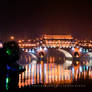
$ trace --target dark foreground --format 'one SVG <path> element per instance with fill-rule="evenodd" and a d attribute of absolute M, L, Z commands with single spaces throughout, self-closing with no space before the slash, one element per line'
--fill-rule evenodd
<path fill-rule="evenodd" d="M 87 79 L 85 80 L 81 79 L 83 80 L 79 80 L 72 82 L 74 83 L 67 85 L 69 84 L 55 85 L 41 85 L 43 84 L 39 85 L 41 84 L 37 85 L 33 85 L 21 88 L 16 87 L 16 88 L 13 87 L 12 89 L 12 87 L 7 90 L 8 92 L 12 91 L 11 92 L 15 91 L 13 92 L 42 92 L 47 91 L 45 92 L 52 91 L 58 92 L 63 91 L 61 92 L 65 91 L 68 92 L 66 91 L 71 92 L 73 92 L 78 91 L 76 92 L 81 91 L 81 92 L 86 91 L 91 91 L 92 89 L 92 80 Z M 3 90 L 1 91 L 0 92 L 1 92 L 5 91 Z"/>

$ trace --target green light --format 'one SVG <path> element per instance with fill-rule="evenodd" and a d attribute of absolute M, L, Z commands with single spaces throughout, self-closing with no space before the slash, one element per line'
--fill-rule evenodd
<path fill-rule="evenodd" d="M 6 83 L 8 83 L 10 80 L 11 79 L 7 77 L 6 79 Z"/>
<path fill-rule="evenodd" d="M 85 70 L 85 66 L 83 66 L 83 70 Z"/>
<path fill-rule="evenodd" d="M 19 70 L 20 69 L 23 67 L 19 66 Z"/>
<path fill-rule="evenodd" d="M 8 76 L 6 79 L 6 90 L 10 89 L 9 88 L 9 85 L 10 79 Z"/>
<path fill-rule="evenodd" d="M 10 89 L 9 88 L 8 84 L 6 84 L 6 90 Z"/>
<path fill-rule="evenodd" d="M 11 52 L 8 48 L 6 52 L 8 55 L 11 55 Z"/>

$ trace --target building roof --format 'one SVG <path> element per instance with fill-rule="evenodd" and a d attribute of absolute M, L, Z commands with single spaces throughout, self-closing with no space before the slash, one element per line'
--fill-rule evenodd
<path fill-rule="evenodd" d="M 70 35 L 44 35 L 44 37 L 43 35 L 44 39 L 72 39 L 74 38 Z"/>

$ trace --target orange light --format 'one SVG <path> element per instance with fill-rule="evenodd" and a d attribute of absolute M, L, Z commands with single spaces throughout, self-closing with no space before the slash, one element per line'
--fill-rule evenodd
<path fill-rule="evenodd" d="M 47 39 L 72 39 L 74 38 L 70 35 L 44 35 L 44 38 Z"/>
<path fill-rule="evenodd" d="M 75 52 L 78 52 L 79 50 L 79 48 L 75 48 Z"/>
<path fill-rule="evenodd" d="M 83 64 L 85 64 L 85 61 L 83 61 Z"/>
<path fill-rule="evenodd" d="M 13 36 L 11 36 L 10 39 L 13 40 L 16 38 Z"/>
<path fill-rule="evenodd" d="M 41 61 L 41 64 L 43 64 L 43 61 Z"/>
<path fill-rule="evenodd" d="M 23 41 L 19 40 L 18 42 L 21 43 Z"/>
<path fill-rule="evenodd" d="M 76 63 L 77 64 L 79 64 L 78 60 Z"/>
<path fill-rule="evenodd" d="M 27 40 L 30 42 L 32 40 Z"/>
<path fill-rule="evenodd" d="M 74 52 L 78 52 L 79 56 L 80 54 L 79 48 L 75 48 Z"/>
<path fill-rule="evenodd" d="M 2 42 L 1 44 L 0 42 L 0 48 L 4 47 L 3 46 Z"/>

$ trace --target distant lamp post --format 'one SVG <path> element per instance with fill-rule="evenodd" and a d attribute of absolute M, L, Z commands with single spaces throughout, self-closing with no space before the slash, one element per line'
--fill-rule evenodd
<path fill-rule="evenodd" d="M 10 40 L 14 40 L 16 38 L 14 36 L 10 36 Z"/>
<path fill-rule="evenodd" d="M 0 48 L 3 48 L 3 45 L 0 41 Z"/>

